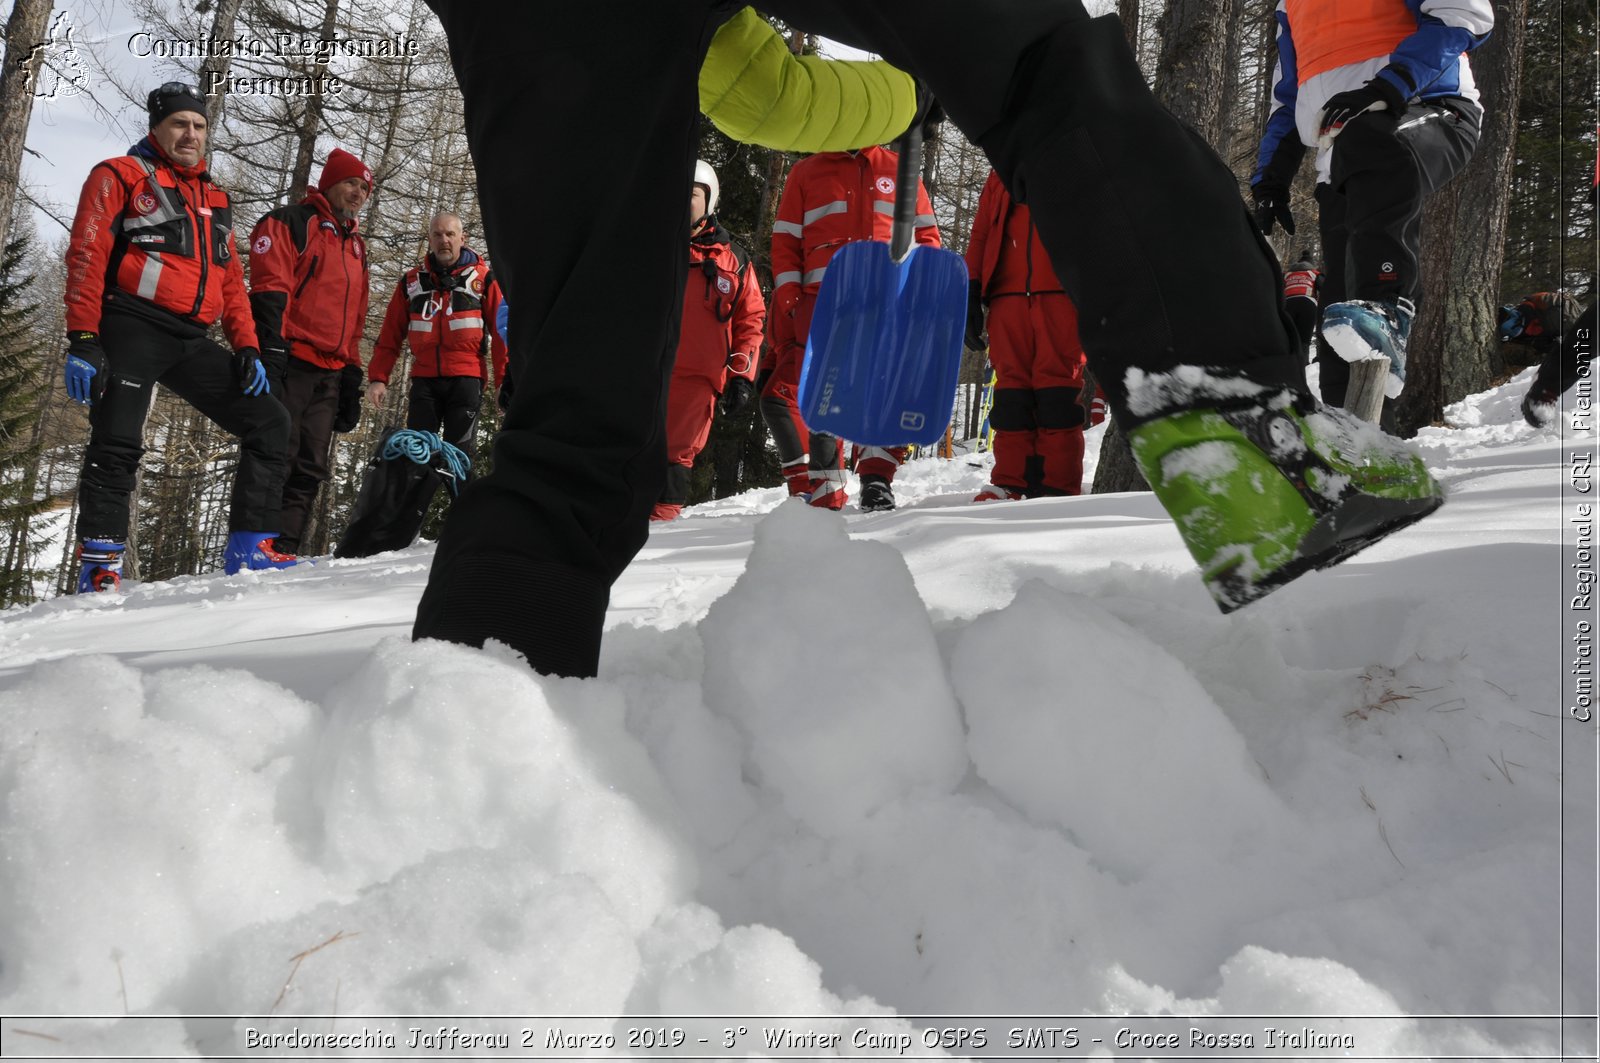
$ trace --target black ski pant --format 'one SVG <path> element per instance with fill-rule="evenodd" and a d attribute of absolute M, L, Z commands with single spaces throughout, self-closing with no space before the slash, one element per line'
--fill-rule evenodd
<path fill-rule="evenodd" d="M 282 517 L 276 540 L 278 551 L 285 553 L 298 553 L 306 524 L 321 484 L 329 478 L 333 428 L 338 406 L 341 370 L 324 368 L 291 355 L 288 361 L 285 379 L 285 404 L 291 419 L 287 448 L 288 472 L 282 495 Z"/>
<path fill-rule="evenodd" d="M 412 376 L 408 402 L 407 428 L 438 433 L 443 440 L 463 450 L 470 458 L 475 455 L 474 433 L 481 412 L 483 383 L 482 378 L 467 376 L 427 377 Z"/>
<path fill-rule="evenodd" d="M 493 637 L 526 654 L 535 669 L 569 675 L 594 675 L 610 585 L 642 545 L 665 471 L 664 403 L 681 312 L 688 221 L 681 200 L 692 181 L 698 130 L 697 76 L 710 36 L 738 4 L 710 0 L 615 0 L 597 5 L 528 4 L 525 0 L 430 1 L 448 35 L 496 273 L 521 325 L 511 335 L 512 404 L 495 444 L 493 473 L 469 486 L 449 513 L 413 633 L 475 645 Z M 1238 193 L 1237 180 L 1202 140 L 1155 102 L 1113 16 L 1090 20 L 1079 0 L 762 0 L 761 9 L 814 32 L 875 52 L 927 81 L 956 125 L 983 147 L 1018 201 L 1028 203 L 1059 275 L 1078 308 L 1091 368 L 1124 425 L 1184 408 L 1193 399 L 1157 384 L 1130 401 L 1127 375 L 1198 365 L 1296 390 L 1306 386 L 1291 326 L 1281 311 L 1282 276 Z M 548 144 L 607 162 L 589 175 L 588 196 L 626 209 L 551 214 L 527 206 L 570 198 L 570 178 L 542 161 Z M 633 260 L 627 314 L 614 311 L 614 254 L 622 246 Z M 593 61 L 596 16 L 607 25 L 605 62 Z"/>
<path fill-rule="evenodd" d="M 1323 306 L 1350 299 L 1416 303 L 1420 293 L 1419 255 L 1421 215 L 1426 196 L 1443 186 L 1471 160 L 1479 138 L 1482 110 L 1468 99 L 1454 98 L 1414 104 L 1401 113 L 1368 112 L 1347 123 L 1332 143 L 1329 181 L 1318 185 L 1319 226 L 1325 259 L 1322 293 Z M 1322 340 L 1319 322 L 1318 355 L 1321 394 L 1328 404 L 1342 406 L 1348 389 L 1349 365 Z"/>
<path fill-rule="evenodd" d="M 144 450 L 143 434 L 157 382 L 179 396 L 227 432 L 240 437 L 241 449 L 232 492 L 229 522 L 232 531 L 275 527 L 285 467 L 283 453 L 289 418 L 282 405 L 269 395 L 244 396 L 227 350 L 205 336 L 205 330 L 173 318 L 170 323 L 108 304 L 100 320 L 100 339 L 108 362 L 105 392 L 90 410 L 91 433 L 79 486 L 78 537 L 126 541 L 130 523 L 130 497 Z"/>

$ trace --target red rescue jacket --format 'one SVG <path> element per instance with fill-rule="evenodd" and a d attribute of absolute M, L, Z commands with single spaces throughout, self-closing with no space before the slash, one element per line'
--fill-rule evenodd
<path fill-rule="evenodd" d="M 463 248 L 453 268 L 442 272 L 437 269 L 431 254 L 402 276 L 390 300 L 368 370 L 369 380 L 388 384 L 403 342 L 409 342 L 413 358 L 410 372 L 413 377 L 485 377 L 483 353 L 486 339 L 493 359 L 494 381 L 504 381 L 508 351 L 492 325 L 504 297 L 487 264 L 471 249 Z"/>
<path fill-rule="evenodd" d="M 831 256 L 845 243 L 862 240 L 891 240 L 898 154 L 875 145 L 856 152 L 827 152 L 809 156 L 795 164 L 787 178 L 772 235 L 773 304 L 787 313 L 798 302 L 801 292 L 816 294 Z M 939 247 L 940 237 L 926 189 L 919 180 L 915 224 L 915 242 Z"/>
<path fill-rule="evenodd" d="M 281 207 L 265 215 L 252 231 L 250 265 L 250 300 L 263 349 L 286 349 L 295 357 L 329 370 L 361 364 L 359 349 L 368 308 L 368 265 L 364 240 L 354 222 L 339 219 L 322 193 L 312 190 L 299 205 Z"/>
<path fill-rule="evenodd" d="M 221 318 L 228 341 L 236 348 L 259 346 L 234 241 L 231 203 L 227 193 L 212 183 L 203 160 L 193 167 L 177 167 L 149 137 L 133 146 L 127 155 L 97 163 L 84 184 L 66 252 L 65 322 L 68 330 L 99 332 L 103 305 L 122 299 L 139 299 L 205 329 Z"/>
<path fill-rule="evenodd" d="M 689 248 L 689 271 L 674 376 L 699 376 L 711 380 L 717 392 L 723 389 L 729 372 L 753 380 L 763 335 L 766 307 L 749 255 L 714 218 L 708 218 L 691 237 Z"/>
<path fill-rule="evenodd" d="M 970 277 L 980 281 L 982 293 L 986 300 L 997 295 L 1059 293 L 1065 292 L 1051 264 L 1026 205 L 1016 204 L 998 174 L 991 170 L 981 193 L 965 258 Z"/>

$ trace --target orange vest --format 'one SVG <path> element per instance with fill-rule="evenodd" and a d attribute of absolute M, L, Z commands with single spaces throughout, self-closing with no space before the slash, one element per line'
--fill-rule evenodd
<path fill-rule="evenodd" d="M 1403 41 L 1418 30 L 1417 19 L 1402 0 L 1285 0 L 1285 7 L 1295 46 L 1298 82 L 1302 84 L 1321 73 L 1343 66 L 1389 55 Z"/>

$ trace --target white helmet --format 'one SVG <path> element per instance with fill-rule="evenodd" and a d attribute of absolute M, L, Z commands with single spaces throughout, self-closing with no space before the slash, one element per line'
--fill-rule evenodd
<path fill-rule="evenodd" d="M 694 178 L 692 184 L 704 186 L 706 190 L 707 200 L 706 215 L 711 215 L 715 213 L 719 196 L 719 185 L 717 177 L 712 167 L 703 160 L 696 160 Z"/>

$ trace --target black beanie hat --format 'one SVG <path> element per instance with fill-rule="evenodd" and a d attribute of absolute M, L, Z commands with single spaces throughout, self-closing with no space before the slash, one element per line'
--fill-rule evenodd
<path fill-rule="evenodd" d="M 206 117 L 205 103 L 197 88 L 182 82 L 166 82 L 159 87 L 150 91 L 147 97 L 147 109 L 149 117 L 149 125 L 152 129 L 170 115 L 184 111 L 192 111 Z"/>

